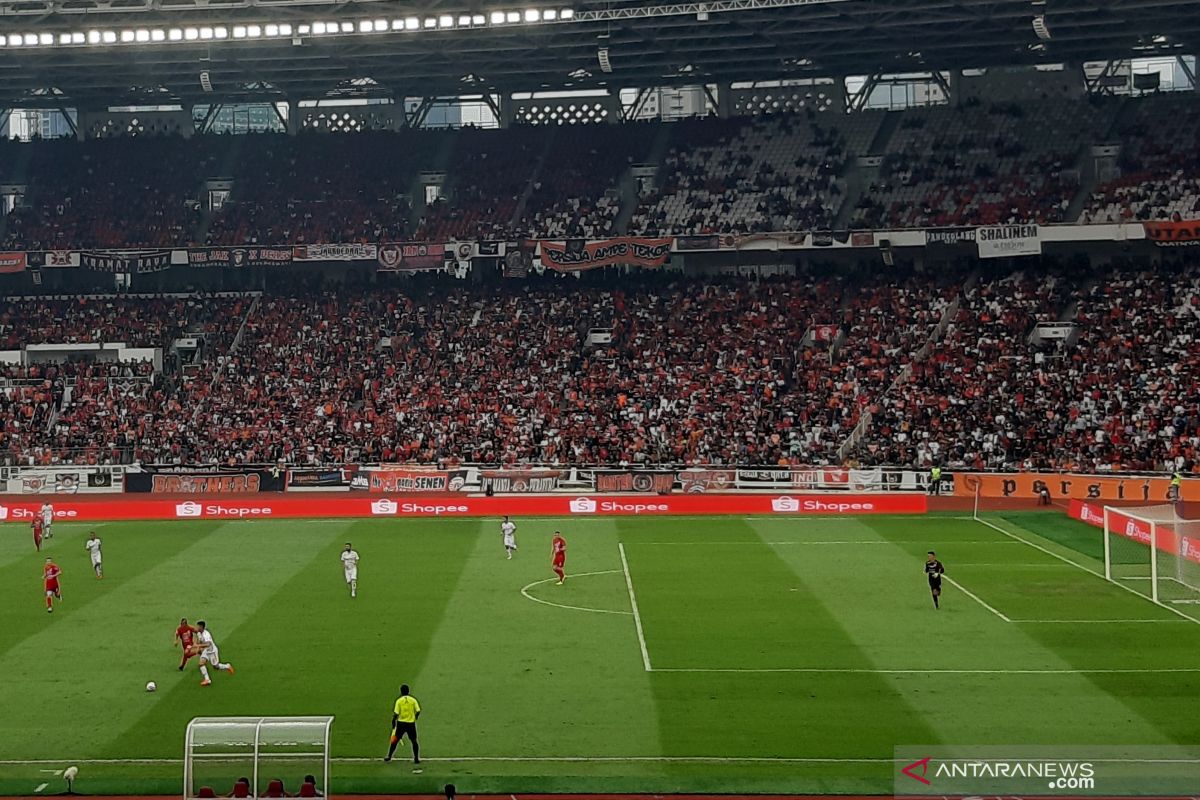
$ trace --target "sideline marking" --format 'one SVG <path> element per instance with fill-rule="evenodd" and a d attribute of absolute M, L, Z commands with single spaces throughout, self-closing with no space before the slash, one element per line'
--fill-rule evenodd
<path fill-rule="evenodd" d="M 534 587 L 558 580 L 553 577 L 529 583 L 519 591 L 526 598 L 537 603 L 564 609 L 606 614 L 627 615 L 632 615 L 631 611 L 604 609 L 564 604 L 538 598 L 531 595 L 528 590 Z M 568 577 L 576 578 L 597 575 L 616 574 L 622 570 L 608 570 L 573 574 Z"/>
<path fill-rule="evenodd" d="M 1108 581 L 1103 574 L 1087 567 L 1000 527 L 979 516 L 976 521 L 999 532 L 1004 535 L 1095 576 L 1144 600 L 1152 600 L 1144 595 L 1118 581 Z M 1187 621 L 1200 625 L 1200 619 L 1192 617 L 1169 605 L 1161 604 L 1156 604 Z"/>
<path fill-rule="evenodd" d="M 945 580 L 992 613 L 1000 618 L 1007 623 L 1012 621 L 1012 620 L 959 583 L 947 575 L 943 574 L 942 576 Z"/>
<path fill-rule="evenodd" d="M 639 610 L 623 544 L 619 542 L 618 544 L 624 575 L 628 590 L 638 640 L 645 671 L 649 672 L 653 671 L 645 639 Z"/>
<path fill-rule="evenodd" d="M 823 674 L 967 674 L 990 675 L 1062 675 L 1099 674 L 1200 673 L 1200 668 L 1108 668 L 1085 669 L 954 669 L 932 668 L 901 669 L 796 667 L 798 668 L 660 668 L 652 671 L 667 673 L 800 673 Z"/>
<path fill-rule="evenodd" d="M 43 782 L 36 787 L 34 791 L 36 793 L 40 793 L 48 787 L 48 783 Z"/>

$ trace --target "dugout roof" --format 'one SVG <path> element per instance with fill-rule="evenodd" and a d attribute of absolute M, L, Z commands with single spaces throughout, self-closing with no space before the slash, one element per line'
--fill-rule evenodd
<path fill-rule="evenodd" d="M 304 24 L 314 20 L 344 21 L 451 18 L 507 11 L 570 7 L 575 19 L 547 24 L 519 24 L 329 36 L 130 44 L 0 47 L 0 104 L 96 107 L 124 100 L 144 102 L 147 97 L 195 102 L 257 98 L 314 98 L 336 94 L 453 95 L 473 92 L 661 85 L 1111 59 L 1143 55 L 1197 53 L 1200 31 L 1196 0 L 730 0 L 739 9 L 705 13 L 696 5 L 671 7 L 660 1 L 481 3 L 470 0 L 339 0 L 0 0 L 0 36 L 61 35 L 90 30 L 225 24 Z M 1040 41 L 1031 23 L 1043 13 L 1052 38 Z M 602 71 L 597 52 L 606 46 L 612 73 Z M 213 93 L 206 93 L 198 76 L 208 73 Z"/>

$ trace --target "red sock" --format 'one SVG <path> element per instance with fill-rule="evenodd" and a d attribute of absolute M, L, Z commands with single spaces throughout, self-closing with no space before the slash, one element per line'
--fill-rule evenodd
<path fill-rule="evenodd" d="M 564 571 L 560 568 L 555 567 L 554 571 L 560 580 L 564 580 L 565 576 Z"/>
<path fill-rule="evenodd" d="M 46 602 L 47 608 L 52 608 L 52 600 L 51 596 L 47 595 L 46 598 Z"/>

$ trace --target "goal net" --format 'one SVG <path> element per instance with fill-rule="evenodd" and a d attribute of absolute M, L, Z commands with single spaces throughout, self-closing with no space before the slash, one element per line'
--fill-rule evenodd
<path fill-rule="evenodd" d="M 314 778 L 315 788 L 304 792 L 329 797 L 330 729 L 334 718 L 330 716 L 307 717 L 204 717 L 193 719 L 186 728 L 184 763 L 184 799 L 222 797 L 265 797 L 298 795 L 307 776 Z M 237 786 L 244 778 L 244 787 Z"/>
<path fill-rule="evenodd" d="M 1177 605 L 1200 605 L 1200 521 L 1180 518 L 1173 504 L 1135 508 L 1104 507 L 1104 547 L 1105 577 L 1126 586 L 1158 603 Z"/>

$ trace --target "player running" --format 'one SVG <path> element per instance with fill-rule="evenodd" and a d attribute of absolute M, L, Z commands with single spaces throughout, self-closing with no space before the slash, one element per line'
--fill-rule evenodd
<path fill-rule="evenodd" d="M 227 671 L 231 676 L 235 674 L 232 664 L 220 662 L 218 648 L 212 636 L 211 632 L 207 629 L 205 621 L 201 620 L 197 622 L 195 636 L 200 653 L 199 669 L 203 677 L 200 686 L 211 686 L 211 681 L 208 669 L 209 664 L 216 669 Z"/>
<path fill-rule="evenodd" d="M 94 531 L 90 531 L 89 538 L 85 543 L 85 549 L 89 550 L 92 567 L 98 580 L 103 578 L 101 547 L 102 545 L 101 541 Z"/>
<path fill-rule="evenodd" d="M 48 502 L 44 502 L 41 507 L 40 511 L 40 515 L 42 519 L 45 540 L 53 537 L 52 528 L 54 510 L 53 505 Z"/>
<path fill-rule="evenodd" d="M 44 524 L 40 515 L 35 515 L 32 521 L 31 526 L 33 539 L 37 551 L 40 552 L 42 543 L 44 536 Z"/>
<path fill-rule="evenodd" d="M 182 658 L 178 668 L 179 671 L 183 671 L 188 660 L 192 657 L 197 654 L 194 650 L 194 636 L 196 629 L 189 624 L 187 618 L 181 618 L 180 623 L 175 632 L 173 646 L 178 645 L 182 647 Z"/>
<path fill-rule="evenodd" d="M 357 583 L 357 566 L 360 559 L 359 555 L 352 547 L 351 542 L 346 542 L 340 557 L 342 562 L 344 573 L 345 581 L 350 587 L 351 595 L 352 599 L 356 597 Z"/>
<path fill-rule="evenodd" d="M 501 530 L 503 538 L 503 543 L 508 559 L 512 559 L 514 553 L 517 549 L 516 539 L 515 535 L 516 529 L 516 524 L 511 521 L 510 517 L 505 516 L 501 526 Z"/>
<path fill-rule="evenodd" d="M 61 604 L 62 600 L 59 581 L 61 570 L 53 561 L 50 557 L 47 557 L 43 569 L 43 577 L 46 600 L 47 613 L 52 613 L 53 609 L 53 599 L 58 599 Z"/>
<path fill-rule="evenodd" d="M 565 578 L 566 542 L 559 531 L 555 531 L 552 540 L 552 566 L 554 573 L 558 576 L 558 580 L 555 585 L 564 585 Z"/>
<path fill-rule="evenodd" d="M 940 608 L 939 601 L 941 589 L 942 576 L 944 572 L 944 566 L 936 557 L 935 552 L 931 550 L 927 554 L 927 559 L 924 566 L 928 579 L 935 610 Z"/>

